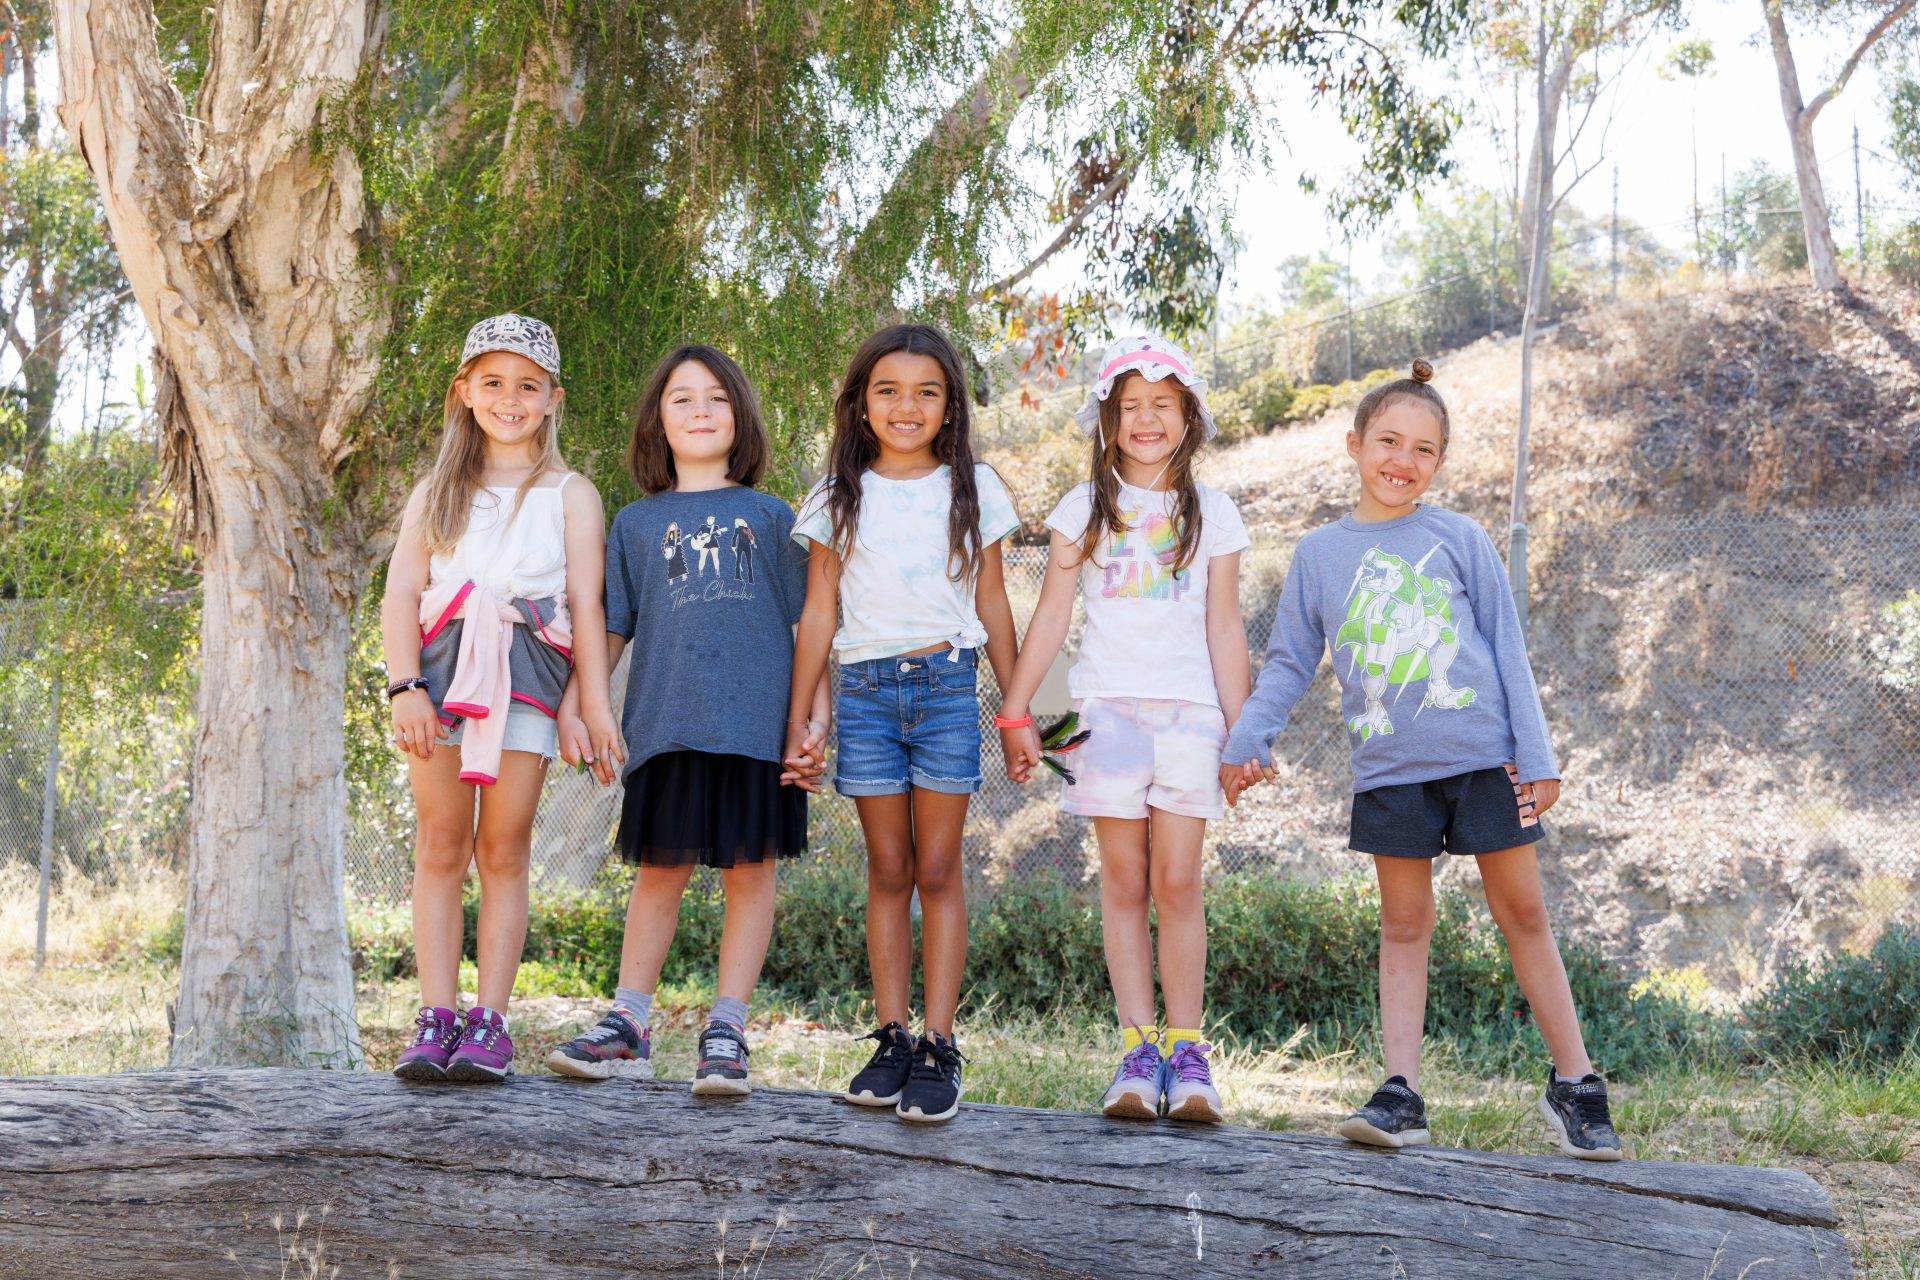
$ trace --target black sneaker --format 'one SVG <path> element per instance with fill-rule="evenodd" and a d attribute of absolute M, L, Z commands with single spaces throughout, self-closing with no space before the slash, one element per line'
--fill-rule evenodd
<path fill-rule="evenodd" d="M 743 1097 L 750 1093 L 747 1064 L 749 1051 L 741 1029 L 725 1021 L 709 1021 L 701 1035 L 701 1056 L 696 1069 L 691 1090 L 694 1095 Z"/>
<path fill-rule="evenodd" d="M 941 1036 L 931 1034 L 922 1037 L 914 1047 L 911 1072 L 896 1108 L 896 1115 L 905 1120 L 922 1123 L 945 1122 L 956 1114 L 963 1089 L 961 1067 L 965 1059 L 953 1041 Z"/>
<path fill-rule="evenodd" d="M 546 1067 L 556 1074 L 582 1079 L 601 1080 L 616 1077 L 651 1081 L 653 1074 L 650 1053 L 650 1035 L 638 1032 L 629 1018 L 616 1009 L 580 1036 L 552 1050 L 545 1059 Z"/>
<path fill-rule="evenodd" d="M 1376 1146 L 1392 1148 L 1427 1144 L 1430 1140 L 1422 1097 L 1408 1085 L 1404 1077 L 1395 1074 L 1379 1087 L 1366 1104 L 1338 1125 L 1337 1132 L 1350 1141 Z"/>
<path fill-rule="evenodd" d="M 893 1106 L 898 1103 L 913 1065 L 914 1043 L 906 1029 L 896 1022 L 891 1022 L 861 1038 L 877 1040 L 879 1044 L 866 1065 L 853 1079 L 844 1095 L 846 1101 L 865 1106 Z"/>
<path fill-rule="evenodd" d="M 1578 1081 L 1562 1082 L 1550 1065 L 1547 1088 L 1537 1107 L 1552 1129 L 1562 1153 L 1575 1159 L 1612 1162 L 1622 1158 L 1619 1139 L 1611 1123 L 1606 1085 L 1598 1075 L 1590 1072 Z"/>

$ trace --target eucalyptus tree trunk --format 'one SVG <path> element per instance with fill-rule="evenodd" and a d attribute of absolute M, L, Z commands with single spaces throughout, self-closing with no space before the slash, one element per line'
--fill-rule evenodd
<path fill-rule="evenodd" d="M 1776 68 L 1781 107 L 1789 134 L 1800 208 L 1802 213 L 1809 268 L 1817 288 L 1833 291 L 1843 287 L 1831 230 L 1831 221 L 1811 135 L 1814 114 L 1806 109 L 1779 0 L 1762 0 Z"/>
<path fill-rule="evenodd" d="M 1528 281 L 1522 303 L 1538 312 L 1545 304 L 1544 290 L 1547 272 L 1535 272 L 1535 229 L 1539 208 L 1549 208 L 1549 245 L 1555 169 L 1552 160 L 1556 153 L 1561 112 L 1573 68 L 1573 52 L 1563 44 L 1556 52 L 1536 102 L 1535 134 L 1528 151 L 1527 166 L 1520 188 L 1521 210 L 1514 245 L 1516 280 Z"/>
<path fill-rule="evenodd" d="M 191 119 L 158 51 L 152 5 L 121 0 L 53 0 L 62 120 L 98 181 L 121 263 L 156 342 L 162 445 L 171 486 L 192 526 L 204 567 L 199 721 L 195 744 L 185 939 L 172 1054 L 175 1065 L 246 1061 L 346 1066 L 360 1057 L 343 905 L 343 695 L 350 610 L 361 585 L 369 522 L 337 484 L 353 450 L 350 428 L 367 403 L 385 323 L 359 255 L 367 220 L 358 164 L 346 148 L 324 157 L 311 143 L 328 94 L 353 81 L 380 42 L 381 17 L 371 0 L 242 0 L 215 8 L 205 75 Z"/>
<path fill-rule="evenodd" d="M 1844 288 L 1811 130 L 1818 115 L 1843 89 L 1865 53 L 1914 8 L 1916 0 L 1900 0 L 1886 6 L 1873 26 L 1863 37 L 1832 81 L 1809 102 L 1804 100 L 1783 11 L 1783 0 L 1760 0 L 1774 56 L 1782 111 L 1790 140 L 1810 271 L 1817 287 L 1828 291 Z"/>

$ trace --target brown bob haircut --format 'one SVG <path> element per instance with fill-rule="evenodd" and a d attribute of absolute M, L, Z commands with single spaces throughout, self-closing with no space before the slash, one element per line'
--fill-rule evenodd
<path fill-rule="evenodd" d="M 748 487 L 756 487 L 764 475 L 772 454 L 770 437 L 752 385 L 737 363 L 720 350 L 700 343 L 677 347 L 656 363 L 637 408 L 627 452 L 628 473 L 641 492 L 649 495 L 674 489 L 678 475 L 663 426 L 662 403 L 671 376 L 682 365 L 691 361 L 702 365 L 722 387 L 733 410 L 734 437 L 728 456 L 727 479 Z"/>

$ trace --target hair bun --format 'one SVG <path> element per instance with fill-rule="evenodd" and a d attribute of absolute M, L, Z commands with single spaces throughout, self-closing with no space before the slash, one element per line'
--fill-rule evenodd
<path fill-rule="evenodd" d="M 1411 376 L 1414 381 L 1424 384 L 1430 382 L 1433 376 L 1433 367 L 1426 360 L 1416 359 L 1412 362 L 1411 371 Z"/>

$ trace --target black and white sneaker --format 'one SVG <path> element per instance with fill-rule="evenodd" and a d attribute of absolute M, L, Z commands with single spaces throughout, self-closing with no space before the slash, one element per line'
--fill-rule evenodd
<path fill-rule="evenodd" d="M 747 1076 L 749 1051 L 741 1029 L 728 1022 L 715 1020 L 707 1024 L 701 1035 L 701 1056 L 696 1068 L 691 1090 L 694 1095 L 744 1097 L 752 1090 Z"/>
<path fill-rule="evenodd" d="M 1422 1097 L 1408 1085 L 1404 1077 L 1395 1074 L 1377 1089 L 1367 1103 L 1338 1126 L 1337 1133 L 1351 1141 L 1380 1147 L 1395 1148 L 1428 1144 L 1430 1137 Z"/>
<path fill-rule="evenodd" d="M 935 1033 L 922 1037 L 914 1047 L 911 1071 L 895 1111 L 901 1119 L 921 1123 L 945 1122 L 956 1114 L 963 1089 L 961 1064 L 966 1060 L 953 1041 Z"/>
<path fill-rule="evenodd" d="M 1622 1159 L 1620 1142 L 1611 1122 L 1606 1085 L 1598 1075 L 1590 1072 L 1578 1081 L 1562 1082 L 1550 1065 L 1547 1088 L 1537 1107 L 1552 1130 L 1562 1153 L 1575 1159 L 1612 1162 Z"/>
<path fill-rule="evenodd" d="M 879 1044 L 863 1069 L 857 1073 L 843 1096 L 848 1102 L 868 1106 L 894 1106 L 899 1102 L 913 1065 L 914 1042 L 907 1030 L 897 1022 L 891 1022 L 861 1038 L 877 1040 Z"/>

